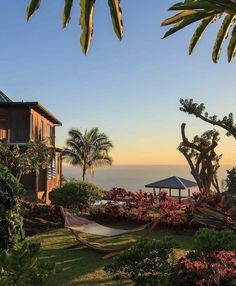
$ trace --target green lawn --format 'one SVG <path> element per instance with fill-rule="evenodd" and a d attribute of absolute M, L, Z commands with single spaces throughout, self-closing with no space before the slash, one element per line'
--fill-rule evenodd
<path fill-rule="evenodd" d="M 55 275 L 52 281 L 44 286 L 54 285 L 67 286 L 77 285 L 86 286 L 95 285 L 99 286 L 106 285 L 117 285 L 102 269 L 106 263 L 109 263 L 109 260 L 104 260 L 103 255 L 87 249 L 76 249 L 70 250 L 64 248 L 74 245 L 76 242 L 74 236 L 66 229 L 57 229 L 59 230 L 52 231 L 29 238 L 32 241 L 40 242 L 42 247 L 41 255 L 42 259 L 46 261 L 48 260 L 56 262 L 58 271 Z M 170 235 L 178 241 L 179 247 L 176 251 L 176 255 L 179 256 L 184 255 L 192 246 L 192 241 L 193 237 L 191 234 L 183 233 L 178 233 L 171 231 L 156 230 L 148 237 L 155 238 L 161 238 L 167 235 Z M 108 246 L 121 245 L 128 242 L 133 241 L 141 235 L 141 233 L 135 233 L 137 234 L 127 235 L 116 238 L 105 238 L 88 236 L 90 240 L 95 240 Z M 130 282 L 126 281 L 122 285 L 132 285 Z"/>

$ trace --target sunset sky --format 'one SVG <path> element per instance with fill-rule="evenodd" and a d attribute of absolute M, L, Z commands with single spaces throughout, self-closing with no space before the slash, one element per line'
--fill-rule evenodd
<path fill-rule="evenodd" d="M 42 1 L 42 7 L 28 24 L 25 18 L 25 12 L 28 1 L 3 1 L 0 5 L 1 12 L 0 79 L 0 89 L 14 101 L 38 101 L 54 114 L 63 122 L 63 127 L 57 128 L 57 145 L 63 147 L 69 128 L 74 127 L 82 130 L 97 126 L 111 138 L 115 147 L 112 154 L 115 164 L 185 164 L 185 160 L 176 149 L 181 139 L 180 126 L 183 121 L 187 123 L 186 131 L 188 139 L 213 127 L 179 110 L 179 98 L 192 98 L 197 102 L 204 102 L 210 114 L 217 114 L 221 117 L 231 112 L 236 113 L 235 61 L 231 64 L 227 63 L 225 49 L 223 50 L 220 62 L 216 65 L 211 62 L 211 52 L 216 33 L 217 23 L 208 30 L 194 54 L 190 57 L 187 52 L 189 42 L 194 26 L 164 40 L 160 40 L 167 29 L 159 27 L 162 20 L 173 14 L 167 11 L 168 7 L 178 1 L 134 0 L 122 1 L 125 36 L 121 43 L 113 33 L 107 1 L 96 0 L 94 36 L 91 48 L 86 58 L 82 53 L 79 40 L 81 31 L 78 22 L 79 5 L 77 0 L 74 6 L 71 23 L 65 30 L 61 30 L 61 12 L 64 1 Z M 236 151 L 236 143 L 233 137 L 226 137 L 222 130 L 218 153 L 223 153 L 222 163 L 235 165 Z"/>

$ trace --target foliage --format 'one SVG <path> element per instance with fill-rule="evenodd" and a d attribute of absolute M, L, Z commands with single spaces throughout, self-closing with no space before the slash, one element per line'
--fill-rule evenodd
<path fill-rule="evenodd" d="M 87 130 L 83 133 L 76 129 L 71 129 L 69 132 L 69 137 L 66 142 L 66 147 L 63 151 L 63 158 L 67 160 L 70 163 L 75 166 L 80 166 L 82 169 L 82 178 L 84 182 L 86 173 L 88 171 L 93 174 L 96 167 L 112 165 L 112 159 L 109 155 L 109 151 L 113 148 L 112 142 L 111 142 L 106 134 L 100 132 L 98 128 L 92 128 L 91 130 Z"/>
<path fill-rule="evenodd" d="M 211 253 L 211 252 L 224 250 L 229 251 L 236 251 L 236 236 L 233 232 L 233 231 L 228 230 L 224 230 L 220 231 L 212 229 L 203 228 L 199 230 L 198 230 L 194 238 L 194 250 L 198 252 Z"/>
<path fill-rule="evenodd" d="M 234 121 L 234 118 L 232 113 L 228 113 L 230 114 L 225 116 L 221 119 L 219 119 L 217 115 L 214 115 L 210 116 L 205 110 L 205 105 L 202 103 L 199 104 L 194 102 L 193 99 L 180 99 L 180 103 L 181 105 L 180 110 L 187 113 L 191 115 L 192 114 L 204 121 L 214 126 L 218 126 L 226 130 L 227 131 L 226 135 L 229 136 L 233 136 L 236 140 L 236 125 Z"/>
<path fill-rule="evenodd" d="M 53 273 L 55 269 L 55 263 L 43 263 L 39 261 L 38 257 L 40 248 L 40 244 L 36 244 L 25 242 L 19 249 L 13 249 L 5 251 L 0 254 L 0 274 L 1 272 L 0 281 L 0 286 L 11 286 L 15 285 L 20 286 L 25 286 L 30 285 L 41 286 L 45 285 L 45 283 Z"/>
<path fill-rule="evenodd" d="M 109 191 L 105 193 L 104 198 L 105 200 L 109 200 L 122 201 L 124 200 L 126 196 L 130 196 L 130 195 L 125 189 L 117 187 L 112 188 L 110 191 Z"/>
<path fill-rule="evenodd" d="M 48 165 L 48 161 L 49 149 L 41 142 L 29 142 L 23 147 L 19 147 L 18 145 L 14 146 L 9 146 L 6 141 L 0 142 L 0 164 L 8 168 L 11 173 L 20 181 L 21 176 L 27 174 L 37 171 L 41 168 L 45 169 Z"/>
<path fill-rule="evenodd" d="M 35 217 L 37 218 L 41 218 L 48 221 L 55 222 L 60 222 L 62 219 L 61 215 L 60 210 L 57 206 L 44 204 L 42 203 L 38 203 L 26 200 L 25 198 L 21 197 L 20 198 L 21 208 L 21 212 L 24 218 L 26 217 L 31 218 Z"/>
<path fill-rule="evenodd" d="M 232 230 L 236 233 L 236 221 L 235 217 L 231 214 L 226 212 L 222 212 L 221 210 L 207 206 L 203 206 L 205 207 L 198 207 L 194 210 L 193 217 L 193 221 L 207 226 L 212 227 L 219 229 L 222 229 L 227 228 Z"/>
<path fill-rule="evenodd" d="M 95 0 L 80 0 L 80 23 L 82 30 L 82 32 L 80 40 L 83 53 L 87 54 L 92 40 L 93 30 L 93 17 L 95 5 Z M 120 0 L 108 0 L 108 5 L 109 5 L 112 22 L 114 31 L 118 38 L 121 40 L 123 36 L 123 30 L 122 13 L 120 5 Z M 65 0 L 62 16 L 62 27 L 65 28 L 69 24 L 71 17 L 71 12 L 74 0 Z M 35 11 L 39 9 L 42 0 L 30 0 L 27 9 L 27 20 L 31 19 Z"/>
<path fill-rule="evenodd" d="M 49 193 L 49 198 L 51 201 L 51 203 L 57 205 L 65 207 L 77 209 L 77 210 L 81 211 L 85 210 L 93 204 L 96 200 L 101 198 L 102 196 L 102 191 L 95 185 L 90 183 L 79 181 L 72 181 L 67 183 L 66 183 L 62 186 L 53 190 L 53 191 Z"/>
<path fill-rule="evenodd" d="M 20 214 L 20 205 L 18 197 L 22 191 L 22 187 L 16 179 L 10 174 L 8 170 L 0 165 L 0 250 L 6 249 L 10 247 L 15 247 L 19 241 L 23 238 L 24 234 L 23 229 L 23 220 Z"/>
<path fill-rule="evenodd" d="M 219 139 L 219 133 L 215 130 L 210 130 L 205 132 L 200 136 L 195 136 L 191 143 L 188 139 L 185 134 L 185 128 L 186 124 L 184 123 L 181 125 L 182 141 L 177 149 L 183 154 L 187 161 L 191 169 L 191 173 L 195 179 L 197 183 L 200 190 L 204 189 L 209 191 L 212 184 L 218 193 L 220 189 L 217 177 L 217 172 L 220 166 L 219 162 L 222 156 L 216 154 L 215 149 L 217 147 Z"/>
<path fill-rule="evenodd" d="M 174 268 L 172 284 L 177 286 L 192 285 L 212 286 L 223 285 L 221 286 L 231 285 L 231 283 L 236 277 L 236 236 L 233 232 L 228 230 L 218 231 L 212 229 L 202 228 L 194 235 L 194 244 L 193 246 L 194 250 L 189 252 L 186 257 L 182 257 L 178 262 Z"/>
<path fill-rule="evenodd" d="M 105 267 L 105 271 L 109 272 L 118 278 L 125 277 L 129 278 L 137 285 L 151 285 L 155 286 L 162 285 L 167 285 L 171 267 L 170 257 L 174 258 L 173 253 L 173 249 L 176 245 L 175 241 L 167 237 L 162 240 L 148 239 L 150 240 L 144 240 L 139 243 L 121 254 L 117 257 L 109 264 Z"/>
<path fill-rule="evenodd" d="M 170 7 L 169 10 L 174 11 L 180 11 L 174 16 L 163 21 L 161 26 L 172 25 L 174 26 L 164 35 L 164 38 L 178 31 L 195 22 L 200 22 L 200 23 L 192 37 L 189 48 L 189 54 L 191 54 L 208 26 L 212 23 L 224 16 L 225 17 L 217 35 L 213 50 L 212 57 L 214 63 L 218 61 L 220 53 L 223 43 L 228 36 L 230 30 L 232 29 L 232 33 L 228 45 L 228 61 L 230 62 L 234 57 L 236 53 L 236 30 L 235 21 L 236 5 L 234 0 L 186 0 Z M 83 53 L 87 54 L 91 44 L 93 33 L 93 18 L 95 6 L 95 0 L 80 0 L 80 23 L 82 31 L 80 40 Z M 123 37 L 123 29 L 122 12 L 120 2 L 120 0 L 108 0 L 108 4 L 110 12 L 114 31 L 120 41 Z M 62 27 L 65 28 L 70 23 L 71 17 L 71 11 L 73 6 L 74 0 L 64 0 L 64 7 L 62 13 Z M 34 13 L 39 9 L 42 0 L 30 0 L 27 9 L 27 20 L 31 19 Z"/>
<path fill-rule="evenodd" d="M 213 198 L 217 197 L 218 199 L 219 195 L 218 194 L 216 195 L 209 190 L 202 189 L 198 192 L 194 192 L 192 195 L 192 199 L 194 202 L 196 207 L 197 206 L 201 206 L 203 204 L 208 204 L 209 202 L 213 200 Z"/>
<path fill-rule="evenodd" d="M 167 196 L 166 192 L 160 192 L 159 197 L 159 202 L 160 202 L 157 209 L 159 214 L 159 223 L 163 225 L 171 226 L 178 225 L 183 225 L 184 223 L 184 221 L 181 215 L 181 205 L 178 203 L 172 200 Z"/>
<path fill-rule="evenodd" d="M 236 198 L 229 194 L 225 195 L 226 194 L 216 194 L 202 191 L 193 195 L 195 201 L 192 206 L 192 211 L 193 221 L 198 223 L 219 229 L 227 228 L 232 230 L 236 232 Z"/>
<path fill-rule="evenodd" d="M 226 178 L 227 189 L 229 192 L 236 193 L 236 167 L 234 167 L 230 170 L 227 170 L 227 180 Z"/>
<path fill-rule="evenodd" d="M 236 279 L 236 252 L 226 251 L 220 251 L 214 253 L 208 254 L 200 259 L 181 258 L 176 268 L 176 271 L 173 276 L 173 285 L 178 286 L 192 285 L 209 286 L 225 286 L 234 285 L 230 283 Z"/>
<path fill-rule="evenodd" d="M 152 219 L 149 214 L 150 210 L 154 209 L 155 204 L 155 200 L 152 194 L 149 194 L 140 190 L 141 191 L 135 192 L 127 192 L 123 189 L 119 188 L 112 188 L 109 192 L 105 193 L 105 197 L 103 197 L 109 201 L 105 205 L 99 208 L 93 208 L 91 211 L 93 216 L 97 217 L 108 218 L 117 218 L 131 221 L 146 222 Z"/>
<path fill-rule="evenodd" d="M 236 53 L 236 27 L 235 23 L 236 17 L 235 15 L 236 11 L 236 4 L 234 0 L 186 0 L 173 6 L 168 10 L 175 11 L 181 11 L 172 17 L 163 21 L 162 26 L 170 25 L 174 26 L 164 35 L 164 38 L 180 30 L 193 23 L 201 21 L 193 35 L 190 43 L 189 50 L 189 54 L 191 54 L 197 44 L 200 40 L 206 28 L 212 23 L 216 22 L 217 19 L 224 17 L 224 19 L 219 29 L 212 53 L 212 59 L 216 64 L 219 59 L 220 53 L 223 43 L 228 36 L 230 30 L 232 30 L 232 34 L 229 38 L 228 51 L 227 50 L 228 58 L 229 63 L 233 59 Z"/>

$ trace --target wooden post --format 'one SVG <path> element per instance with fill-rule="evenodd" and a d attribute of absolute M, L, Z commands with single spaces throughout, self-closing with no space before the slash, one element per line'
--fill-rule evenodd
<path fill-rule="evenodd" d="M 158 196 L 156 195 L 156 191 L 154 187 L 153 189 L 153 193 L 154 197 Z"/>
<path fill-rule="evenodd" d="M 169 197 L 171 197 L 171 187 L 169 190 Z"/>
<path fill-rule="evenodd" d="M 179 204 L 181 204 L 181 189 L 179 189 Z"/>

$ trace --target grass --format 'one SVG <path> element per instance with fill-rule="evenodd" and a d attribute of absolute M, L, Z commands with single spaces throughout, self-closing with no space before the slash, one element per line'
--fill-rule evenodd
<path fill-rule="evenodd" d="M 42 248 L 40 256 L 45 261 L 54 261 L 57 266 L 57 272 L 53 278 L 52 281 L 48 282 L 46 286 L 60 285 L 61 286 L 90 286 L 94 285 L 101 286 L 112 286 L 117 285 L 107 273 L 103 271 L 103 267 L 111 260 L 104 260 L 103 255 L 88 249 L 84 248 L 70 250 L 65 248 L 76 244 L 74 236 L 66 229 L 60 229 L 52 231 L 29 238 L 32 241 L 41 243 Z M 177 233 L 173 231 L 163 230 L 156 230 L 148 237 L 160 239 L 170 234 L 178 243 L 179 247 L 176 251 L 176 256 L 179 257 L 185 254 L 192 246 L 193 235 L 186 233 Z M 116 238 L 104 238 L 87 235 L 90 240 L 95 240 L 98 242 L 108 246 L 122 245 L 124 243 L 131 242 L 140 237 L 141 233 L 135 233 Z M 124 281 L 123 285 L 131 286 L 132 285 L 129 281 Z"/>

